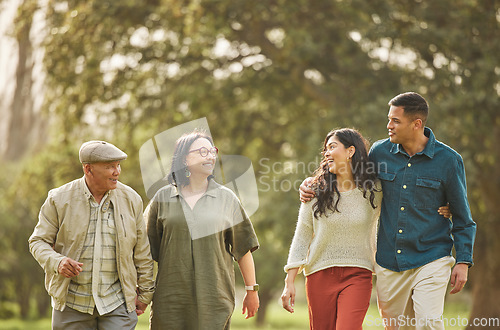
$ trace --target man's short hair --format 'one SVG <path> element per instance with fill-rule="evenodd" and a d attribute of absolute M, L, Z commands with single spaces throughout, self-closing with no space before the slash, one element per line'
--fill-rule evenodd
<path fill-rule="evenodd" d="M 421 119 L 424 125 L 425 125 L 428 117 L 429 111 L 428 103 L 422 96 L 417 93 L 413 92 L 407 92 L 398 95 L 391 99 L 388 104 L 395 107 L 403 107 L 405 115 L 409 116 L 413 120 L 417 119 Z"/>

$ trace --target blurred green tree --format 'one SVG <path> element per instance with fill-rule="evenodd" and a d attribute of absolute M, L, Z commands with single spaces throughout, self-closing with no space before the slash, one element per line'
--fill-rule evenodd
<path fill-rule="evenodd" d="M 50 143 L 33 172 L 29 160 L 24 170 L 17 170 L 19 186 L 28 175 L 41 189 L 25 189 L 27 225 L 21 231 L 31 231 L 46 190 L 79 176 L 76 152 L 82 140 L 93 138 L 106 139 L 124 148 L 131 156 L 124 165 L 122 181 L 134 187 L 145 197 L 139 172 L 138 151 L 142 143 L 161 131 L 192 119 L 207 117 L 214 138 L 223 153 L 245 155 L 253 161 L 260 190 L 260 207 L 253 219 L 262 247 L 255 255 L 261 291 L 261 307 L 256 321 L 264 323 L 266 307 L 282 288 L 283 272 L 298 210 L 297 184 L 314 169 L 323 137 L 333 127 L 355 126 L 373 140 L 384 137 L 388 100 L 400 92 L 414 90 L 425 95 L 431 106 L 430 124 L 439 139 L 448 143 L 464 156 L 469 180 L 469 195 L 475 218 L 479 219 L 476 257 L 477 265 L 470 271 L 475 296 L 472 317 L 500 317 L 500 308 L 494 302 L 499 293 L 493 284 L 500 265 L 495 256 L 500 247 L 494 236 L 500 228 L 497 206 L 500 169 L 495 165 L 499 158 L 500 119 L 497 107 L 500 92 L 498 56 L 499 17 L 500 1 L 449 0 L 436 2 L 411 1 L 403 3 L 393 0 L 293 1 L 184 1 L 162 0 L 136 1 L 51 0 L 45 9 L 48 33 L 45 44 L 45 66 L 47 71 L 44 116 L 52 121 Z M 53 158 L 64 164 L 72 162 L 59 177 L 52 169 L 61 167 L 50 156 L 62 147 L 69 159 Z M 26 1 L 21 7 L 18 24 L 31 17 L 33 11 Z M 22 216 L 7 208 L 12 219 Z"/>

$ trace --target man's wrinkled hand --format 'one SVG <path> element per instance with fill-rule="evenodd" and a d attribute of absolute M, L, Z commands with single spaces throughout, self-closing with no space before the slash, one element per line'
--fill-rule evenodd
<path fill-rule="evenodd" d="M 60 262 L 58 266 L 58 272 L 65 277 L 70 278 L 77 276 L 82 270 L 83 263 L 78 262 L 70 258 L 66 257 L 60 261 Z"/>

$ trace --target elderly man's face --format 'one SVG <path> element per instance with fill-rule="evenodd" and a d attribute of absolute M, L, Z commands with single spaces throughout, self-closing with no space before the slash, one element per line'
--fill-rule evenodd
<path fill-rule="evenodd" d="M 97 191 L 106 191 L 116 189 L 119 176 L 121 172 L 120 161 L 116 161 L 112 162 L 105 162 L 88 164 L 88 167 L 86 173 L 89 183 L 93 187 L 89 187 Z"/>

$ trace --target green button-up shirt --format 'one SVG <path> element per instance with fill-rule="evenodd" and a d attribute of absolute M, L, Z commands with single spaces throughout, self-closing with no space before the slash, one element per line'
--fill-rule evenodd
<path fill-rule="evenodd" d="M 436 140 L 432 131 L 426 127 L 424 133 L 429 139 L 424 150 L 410 157 L 401 145 L 392 143 L 388 139 L 377 141 L 370 150 L 370 158 L 377 165 L 378 175 L 382 185 L 383 195 L 377 246 L 376 261 L 380 266 L 395 271 L 403 271 L 421 266 L 445 256 L 451 256 L 453 245 L 456 249 L 456 262 L 472 264 L 473 247 L 476 230 L 476 225 L 472 218 L 467 198 L 464 164 L 460 155 L 450 147 Z M 447 219 L 437 213 L 438 208 L 448 203 L 454 219 Z"/>
<path fill-rule="evenodd" d="M 238 260 L 248 252 L 258 249 L 258 241 L 251 223 L 235 194 L 230 190 L 211 180 L 206 193 L 198 200 L 192 210 L 174 185 L 169 185 L 159 190 L 147 208 L 145 214 L 153 259 L 158 262 L 157 284 L 152 307 L 151 329 L 228 329 L 231 316 L 235 306 L 235 294 L 234 261 Z"/>

